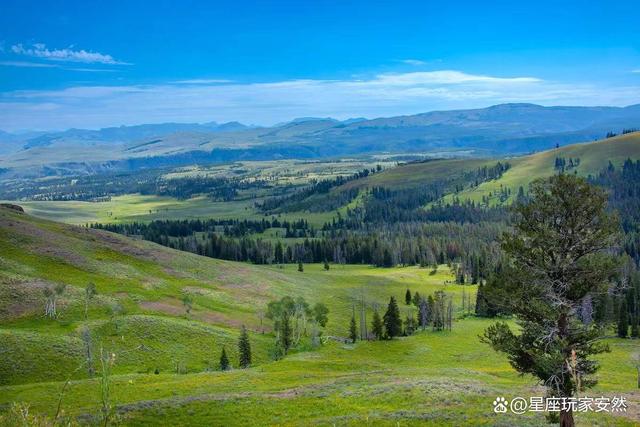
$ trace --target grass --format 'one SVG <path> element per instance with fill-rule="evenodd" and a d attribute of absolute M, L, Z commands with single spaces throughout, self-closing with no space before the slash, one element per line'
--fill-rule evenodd
<path fill-rule="evenodd" d="M 626 159 L 630 158 L 634 160 L 640 159 L 640 132 L 636 132 L 590 143 L 576 144 L 508 160 L 512 167 L 499 179 L 485 182 L 476 187 L 464 190 L 456 194 L 460 200 L 471 200 L 477 203 L 482 201 L 483 196 L 488 197 L 491 193 L 490 201 L 492 205 L 499 204 L 497 195 L 503 187 L 511 189 L 511 196 L 505 203 L 511 203 L 517 194 L 518 188 L 522 186 L 526 193 L 530 182 L 537 178 L 548 177 L 558 172 L 554 169 L 556 157 L 572 158 L 580 158 L 580 165 L 568 172 L 576 173 L 582 176 L 595 175 L 605 168 L 610 162 L 617 167 L 621 166 Z M 445 196 L 445 201 L 452 201 L 453 195 Z"/>
<path fill-rule="evenodd" d="M 90 304 L 88 324 L 92 332 L 95 355 L 101 344 L 122 352 L 138 352 L 119 365 L 117 373 L 147 372 L 156 368 L 167 372 L 178 361 L 187 365 L 187 369 L 202 370 L 215 363 L 222 344 L 233 347 L 240 325 L 248 325 L 256 339 L 256 361 L 265 361 L 271 341 L 259 333 L 270 328 L 269 320 L 259 319 L 269 301 L 286 295 L 302 296 L 310 303 L 321 302 L 329 306 L 331 311 L 325 334 L 346 336 L 353 305 L 359 306 L 364 294 L 369 320 L 375 307 L 383 311 L 391 295 L 403 302 L 406 289 L 426 295 L 445 289 L 459 308 L 463 290 L 471 296 L 476 287 L 451 284 L 452 276 L 447 266 L 440 266 L 436 272 L 416 267 L 382 269 L 359 265 L 333 265 L 328 272 L 319 264 L 307 264 L 303 273 L 297 271 L 297 265 L 275 266 L 260 266 L 210 259 L 168 249 L 148 242 L 133 240 L 114 234 L 56 223 L 0 208 L 0 308 L 1 332 L 10 351 L 21 356 L 0 361 L 0 382 L 6 384 L 64 378 L 70 367 L 82 359 L 84 345 L 80 339 L 80 332 L 84 325 L 84 288 L 89 282 L 96 285 L 99 294 Z M 43 289 L 59 283 L 68 285 L 58 302 L 58 317 L 53 320 L 43 316 L 44 298 Z M 181 299 L 188 293 L 194 301 L 192 312 L 187 316 Z M 401 303 L 402 315 L 416 314 L 416 308 Z M 59 360 L 59 369 L 49 369 L 50 360 Z M 86 375 L 81 370 L 74 377 L 80 378 Z M 162 347 L 161 342 L 174 344 Z"/>
<path fill-rule="evenodd" d="M 63 402 L 64 413 L 89 422 L 98 412 L 100 395 L 99 378 L 89 379 L 84 364 L 86 349 L 80 333 L 85 325 L 91 329 L 94 355 L 102 348 L 116 354 L 112 389 L 113 399 L 124 425 L 201 425 L 542 425 L 542 415 L 494 415 L 491 404 L 495 397 L 534 396 L 543 394 L 531 377 L 519 377 L 504 357 L 478 341 L 478 336 L 492 321 L 463 316 L 460 307 L 463 292 L 475 293 L 474 287 L 454 285 L 448 266 L 440 266 L 435 273 L 416 267 L 377 268 L 355 265 L 332 265 L 328 272 L 319 264 L 305 265 L 302 274 L 295 266 L 260 266 L 209 259 L 108 233 L 61 224 L 0 208 L 0 413 L 13 402 L 27 402 L 34 412 L 53 415 L 65 379 L 72 378 Z M 259 313 L 269 300 L 291 295 L 327 304 L 331 311 L 324 336 L 346 336 L 353 305 L 366 295 L 369 318 L 374 305 L 383 309 L 391 295 L 398 299 L 403 317 L 413 307 L 403 304 L 406 289 L 426 295 L 441 289 L 451 295 L 458 309 L 452 331 L 427 331 L 391 341 L 342 344 L 329 340 L 316 351 L 297 351 L 278 362 L 269 361 L 272 334 L 262 334 Z M 600 384 L 589 395 L 626 396 L 632 409 L 638 407 L 640 396 L 636 390 L 637 342 L 611 338 L 612 352 L 601 356 Z M 255 365 L 246 371 L 214 372 L 223 344 L 237 366 L 236 343 L 240 324 L 249 326 Z M 59 302 L 59 318 L 43 318 L 43 287 L 60 283 L 68 284 Z M 579 425 L 638 425 L 631 412 L 627 417 L 604 414 L 577 414 Z M 95 282 L 99 294 L 90 304 L 88 320 L 84 320 L 84 286 Z M 180 298 L 187 293 L 194 298 L 193 311 L 187 316 Z"/>
<path fill-rule="evenodd" d="M 26 201 L 18 203 L 30 214 L 45 219 L 79 225 L 98 222 L 103 223 L 121 223 L 125 222 L 180 219 L 214 218 L 223 219 L 248 219 L 259 220 L 263 218 L 264 214 L 257 210 L 254 205 L 257 199 L 238 200 L 225 202 L 221 201 L 213 201 L 203 196 L 185 200 L 169 197 L 150 195 L 128 194 L 130 195 L 117 196 L 106 202 L 62 201 Z M 287 214 L 279 214 L 278 218 L 285 220 L 297 220 L 304 218 L 313 226 L 318 228 L 333 218 L 333 212 L 295 212 Z"/>
<path fill-rule="evenodd" d="M 465 319 L 456 322 L 452 332 L 421 332 L 412 337 L 380 342 L 360 342 L 350 346 L 329 342 L 317 351 L 294 354 L 281 361 L 268 363 L 246 370 L 234 370 L 230 372 L 205 372 L 181 375 L 167 373 L 118 375 L 114 377 L 113 396 L 125 425 L 156 425 L 159 419 L 169 425 L 398 425 L 540 425 L 544 423 L 542 415 L 533 413 L 522 416 L 493 414 L 491 403 L 496 396 L 539 396 L 542 392 L 531 378 L 520 377 L 509 366 L 505 358 L 477 341 L 477 337 L 491 322 L 487 320 Z M 630 358 L 632 349 L 624 340 L 610 339 L 615 351 L 602 357 L 604 367 L 600 374 L 602 383 L 588 395 L 629 395 L 634 386 L 635 372 Z M 52 414 L 62 383 L 40 383 L 3 387 L 0 402 L 27 401 L 35 411 Z M 72 383 L 63 404 L 66 413 L 72 415 L 95 414 L 98 406 L 98 380 L 80 380 Z M 577 414 L 578 425 L 635 425 L 632 419 L 602 414 Z M 607 371 L 614 363 L 617 374 L 612 378 Z"/>

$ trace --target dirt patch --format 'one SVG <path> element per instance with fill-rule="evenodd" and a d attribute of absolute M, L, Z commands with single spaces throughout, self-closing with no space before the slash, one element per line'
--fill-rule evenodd
<path fill-rule="evenodd" d="M 83 229 L 85 232 L 90 233 L 112 249 L 134 257 L 149 260 L 158 263 L 165 264 L 173 260 L 174 256 L 167 250 L 160 247 L 156 250 L 149 248 L 144 248 L 146 242 L 139 242 L 126 237 L 102 230 L 92 229 Z"/>
<path fill-rule="evenodd" d="M 189 315 L 189 319 L 198 321 L 214 325 L 221 325 L 238 329 L 247 322 L 232 318 L 220 312 L 206 311 L 192 311 Z M 146 310 L 154 311 L 176 317 L 185 317 L 186 312 L 184 307 L 181 302 L 173 299 L 168 299 L 160 301 L 143 301 L 139 303 L 140 307 Z M 258 328 L 251 328 L 247 325 L 252 330 L 259 332 Z M 266 324 L 263 330 L 267 331 L 269 329 Z"/>
<path fill-rule="evenodd" d="M 43 289 L 48 286 L 54 286 L 43 281 L 30 281 L 8 280 L 4 280 L 0 282 L 0 318 L 6 321 L 16 319 L 21 317 L 44 311 L 44 302 Z"/>
<path fill-rule="evenodd" d="M 627 392 L 616 394 L 623 397 L 627 400 L 626 401 L 627 408 L 626 412 L 611 412 L 612 415 L 623 417 L 637 422 L 640 426 L 640 391 L 635 391 L 631 392 Z"/>
<path fill-rule="evenodd" d="M 245 323 L 238 320 L 230 318 L 222 313 L 214 312 L 206 311 L 208 312 L 200 312 L 193 314 L 193 317 L 197 319 L 206 323 L 215 324 L 221 324 L 234 327 L 235 328 L 239 328 Z"/>
<path fill-rule="evenodd" d="M 147 310 L 160 312 L 166 314 L 173 316 L 184 316 L 185 310 L 182 305 L 178 305 L 170 300 L 168 301 L 143 301 L 139 303 L 140 307 Z"/>

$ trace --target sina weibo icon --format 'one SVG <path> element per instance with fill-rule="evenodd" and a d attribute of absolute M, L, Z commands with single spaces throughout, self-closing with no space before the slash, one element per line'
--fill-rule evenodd
<path fill-rule="evenodd" d="M 498 397 L 493 401 L 494 411 L 496 413 L 506 413 L 507 409 L 508 401 L 506 401 L 504 397 Z"/>

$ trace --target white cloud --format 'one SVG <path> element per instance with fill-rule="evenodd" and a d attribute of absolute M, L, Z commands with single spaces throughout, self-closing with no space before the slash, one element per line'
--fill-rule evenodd
<path fill-rule="evenodd" d="M 51 68 L 67 70 L 71 71 L 84 72 L 115 72 L 119 70 L 105 69 L 88 68 L 70 67 L 68 66 L 64 67 L 59 64 L 54 64 L 42 62 L 20 61 L 0 61 L 0 66 L 20 67 L 25 68 Z"/>
<path fill-rule="evenodd" d="M 232 80 L 222 79 L 189 79 L 185 80 L 178 80 L 173 83 L 180 84 L 202 85 L 213 84 L 221 84 L 230 83 L 234 82 Z"/>
<path fill-rule="evenodd" d="M 46 60 L 59 61 L 89 63 L 97 63 L 113 65 L 131 65 L 127 63 L 115 60 L 111 55 L 83 50 L 73 50 L 71 47 L 62 49 L 48 49 L 45 44 L 37 43 L 30 47 L 25 47 L 21 44 L 11 45 L 11 52 L 18 55 L 23 55 Z"/>
<path fill-rule="evenodd" d="M 0 61 L 0 65 L 5 66 L 19 67 L 38 68 L 61 68 L 55 64 L 41 63 L 24 61 Z"/>
<path fill-rule="evenodd" d="M 238 121 L 267 125 L 303 116 L 346 118 L 359 116 L 376 117 L 418 113 L 434 110 L 483 107 L 504 102 L 531 102 L 546 105 L 628 105 L 639 101 L 640 86 L 610 86 L 554 82 L 532 77 L 512 77 L 469 74 L 454 70 L 395 74 L 386 73 L 360 79 L 328 80 L 311 79 L 278 81 L 263 83 L 221 82 L 217 79 L 195 79 L 156 85 L 76 86 L 60 90 L 34 90 L 0 93 L 0 129 L 9 130 L 30 128 L 53 129 L 73 127 L 92 128 L 118 125 L 173 121 Z"/>
<path fill-rule="evenodd" d="M 417 66 L 426 65 L 427 63 L 426 61 L 415 59 L 404 59 L 402 60 L 399 61 L 407 65 Z"/>
<path fill-rule="evenodd" d="M 635 69 L 631 71 L 633 72 L 631 73 L 640 73 L 640 69 Z"/>
<path fill-rule="evenodd" d="M 501 84 L 524 83 L 532 83 L 541 82 L 541 79 L 533 77 L 523 77 L 507 78 L 468 74 L 459 71 L 451 70 L 443 70 L 439 71 L 400 73 L 396 73 L 380 74 L 370 83 L 385 85 L 407 86 L 420 85 L 443 84 L 449 85 L 453 84 L 474 83 L 488 83 Z"/>

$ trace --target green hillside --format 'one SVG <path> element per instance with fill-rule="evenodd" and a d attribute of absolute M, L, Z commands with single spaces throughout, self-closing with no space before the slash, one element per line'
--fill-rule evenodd
<path fill-rule="evenodd" d="M 99 351 L 100 344 L 126 354 L 117 366 L 116 372 L 126 373 L 175 370 L 176 364 L 183 365 L 187 371 L 200 371 L 216 364 L 221 345 L 226 345 L 233 354 L 239 327 L 243 324 L 252 329 L 257 362 L 267 361 L 272 338 L 258 332 L 270 330 L 270 322 L 264 318 L 262 328 L 259 314 L 270 300 L 287 295 L 305 297 L 309 303 L 324 302 L 331 310 L 325 334 L 346 336 L 352 304 L 358 301 L 365 285 L 370 304 L 384 305 L 392 294 L 401 299 L 407 287 L 426 295 L 443 288 L 460 300 L 463 287 L 444 283 L 452 278 L 444 265 L 433 276 L 428 270 L 416 268 L 378 269 L 366 266 L 337 266 L 326 272 L 321 265 L 307 265 L 301 274 L 293 264 L 282 268 L 257 266 L 211 259 L 169 249 L 145 241 L 133 240 L 114 234 L 52 222 L 0 207 L 0 334 L 10 356 L 0 360 L 0 383 L 8 384 L 61 379 L 83 359 L 82 327 L 87 323 L 92 331 L 95 351 Z M 58 302 L 59 317 L 53 320 L 43 316 L 45 300 L 44 289 L 58 284 L 68 285 Z M 88 322 L 84 321 L 84 287 L 93 282 L 99 294 L 90 304 Z M 183 295 L 190 295 L 194 302 L 192 312 L 187 316 L 182 301 Z M 83 370 L 73 375 L 79 378 L 87 375 Z M 466 292 L 472 292 L 474 287 L 467 287 Z M 51 368 L 51 360 L 59 361 Z"/>
<path fill-rule="evenodd" d="M 111 398 L 122 425 L 151 425 L 161 419 L 167 425 L 310 425 L 396 425 L 400 421 L 412 425 L 452 424 L 465 425 L 539 425 L 545 421 L 539 413 L 519 417 L 493 414 L 490 405 L 495 396 L 537 396 L 543 391 L 511 369 L 506 359 L 478 341 L 478 336 L 492 321 L 463 316 L 460 307 L 463 287 L 446 282 L 453 280 L 446 266 L 440 266 L 436 273 L 416 267 L 383 269 L 364 266 L 334 266 L 327 272 L 319 265 L 306 265 L 302 274 L 291 265 L 283 269 L 213 260 L 108 233 L 39 219 L 6 207 L 0 209 L 0 417 L 16 402 L 28 402 L 33 413 L 53 415 L 60 399 L 64 413 L 86 423 L 98 416 L 101 398 L 99 380 L 87 378 L 83 328 L 90 327 L 94 355 L 102 349 L 116 355 Z M 268 320 L 262 333 L 258 314 L 268 300 L 286 295 L 303 295 L 309 302 L 322 301 L 331 308 L 325 336 L 345 337 L 352 308 L 366 288 L 367 304 L 383 307 L 391 294 L 402 300 L 407 287 L 424 295 L 441 289 L 452 295 L 458 308 L 452 332 L 423 331 L 411 337 L 390 341 L 344 344 L 330 340 L 316 350 L 303 348 L 274 363 L 268 355 L 273 341 Z M 635 392 L 635 348 L 630 341 L 610 338 L 611 353 L 603 355 L 596 394 L 624 394 L 634 406 L 640 398 Z M 249 325 L 255 361 L 252 369 L 214 372 L 223 344 L 237 366 L 236 343 L 239 324 Z M 581 424 L 634 425 L 636 414 L 576 414 Z M 44 317 L 44 288 L 62 283 L 67 286 L 58 302 L 58 318 Z M 83 291 L 89 282 L 96 284 L 98 293 L 89 306 L 85 321 Z M 194 298 L 193 311 L 187 316 L 180 300 L 186 292 Z M 401 303 L 403 317 L 410 308 Z M 475 287 L 466 285 L 465 292 L 472 293 Z"/>
<path fill-rule="evenodd" d="M 360 180 L 349 182 L 335 191 L 342 191 L 351 188 L 368 188 L 379 186 L 394 189 L 415 188 L 430 182 L 441 180 L 450 180 L 449 187 L 462 183 L 461 177 L 464 172 L 471 172 L 480 167 L 495 165 L 497 161 L 510 163 L 510 168 L 498 179 L 482 182 L 477 186 L 466 183 L 464 190 L 446 195 L 444 201 L 451 202 L 455 196 L 462 200 L 482 201 L 483 196 L 489 197 L 491 204 L 499 203 L 496 194 L 502 187 L 511 189 L 511 196 L 506 202 L 512 201 L 521 185 L 526 192 L 528 184 L 534 179 L 551 175 L 557 171 L 554 167 L 556 158 L 579 159 L 579 165 L 566 171 L 586 176 L 600 172 L 611 161 L 615 166 L 619 166 L 627 159 L 640 159 L 640 131 L 593 142 L 570 145 L 555 149 L 520 157 L 488 159 L 463 159 L 439 160 L 406 164 Z"/>
<path fill-rule="evenodd" d="M 576 144 L 508 160 L 513 166 L 499 179 L 483 183 L 477 187 L 465 190 L 456 195 L 462 200 L 482 201 L 482 196 L 487 196 L 491 193 L 493 197 L 491 202 L 496 202 L 495 194 L 500 191 L 501 186 L 511 189 L 512 197 L 508 200 L 512 200 L 521 185 L 526 192 L 529 183 L 535 179 L 552 175 L 558 171 L 554 168 L 556 158 L 573 159 L 579 159 L 579 165 L 566 171 L 584 176 L 595 175 L 608 166 L 609 162 L 618 167 L 627 159 L 635 160 L 640 159 L 640 132 L 628 134 L 589 143 Z"/>

